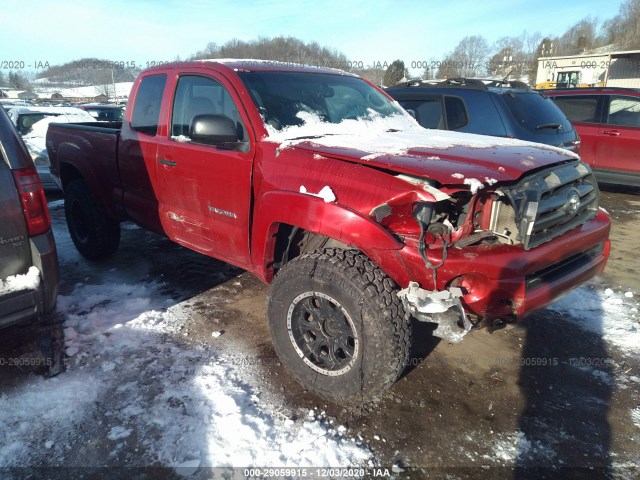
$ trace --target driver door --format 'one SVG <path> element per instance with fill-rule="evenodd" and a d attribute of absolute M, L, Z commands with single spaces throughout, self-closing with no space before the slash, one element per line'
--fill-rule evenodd
<path fill-rule="evenodd" d="M 161 140 L 158 149 L 159 210 L 163 227 L 171 239 L 199 252 L 242 266 L 249 265 L 249 220 L 251 193 L 251 178 L 254 143 L 249 142 L 246 119 L 237 107 L 240 103 L 222 78 L 215 78 L 209 72 L 201 74 L 196 72 L 179 76 L 176 80 L 172 104 L 168 136 Z M 238 148 L 200 144 L 190 138 L 190 128 L 196 115 L 224 115 L 232 119 L 237 127 L 238 137 L 244 144 Z"/>

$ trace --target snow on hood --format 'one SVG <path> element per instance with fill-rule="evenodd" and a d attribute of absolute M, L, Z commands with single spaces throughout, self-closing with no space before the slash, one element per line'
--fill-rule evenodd
<path fill-rule="evenodd" d="M 303 121 L 302 125 L 288 127 L 279 131 L 266 124 L 268 135 L 263 141 L 278 143 L 280 149 L 299 148 L 330 156 L 435 179 L 445 184 L 455 183 L 453 173 L 462 171 L 461 177 L 489 178 L 494 182 L 515 180 L 532 169 L 579 158 L 576 154 L 556 147 L 514 139 L 423 128 L 410 115 L 401 113 L 385 117 L 372 113 L 368 118 L 348 119 L 336 124 L 326 122 L 312 113 L 300 112 L 297 116 Z"/>

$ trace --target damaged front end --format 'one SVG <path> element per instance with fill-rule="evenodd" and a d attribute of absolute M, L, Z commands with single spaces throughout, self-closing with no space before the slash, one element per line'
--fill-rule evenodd
<path fill-rule="evenodd" d="M 418 320 L 438 324 L 435 335 L 453 342 L 460 341 L 473 326 L 500 321 L 514 321 L 531 311 L 531 305 L 544 305 L 552 300 L 555 292 L 544 290 L 561 281 L 571 282 L 571 276 L 577 276 L 603 252 L 603 241 L 583 252 L 565 246 L 563 250 L 542 246 L 588 222 L 598 213 L 598 194 L 596 182 L 590 170 L 582 162 L 576 161 L 531 173 L 512 185 L 491 181 L 469 188 L 464 185 L 443 186 L 427 180 L 398 175 L 414 187 L 405 194 L 399 195 L 372 210 L 370 216 L 401 238 L 404 244 L 403 259 L 411 278 L 399 295 L 408 311 Z M 585 237 L 585 242 L 598 243 Z M 526 253 L 536 248 L 536 253 Z"/>
<path fill-rule="evenodd" d="M 463 293 L 460 288 L 452 287 L 444 291 L 430 291 L 422 289 L 417 282 L 410 282 L 409 286 L 398 293 L 406 308 L 413 317 L 420 321 L 439 324 L 437 328 L 433 331 L 433 335 L 453 343 L 459 342 L 471 329 L 473 325 L 467 316 L 461 301 Z"/>
<path fill-rule="evenodd" d="M 417 249 L 428 275 L 422 283 L 411 281 L 407 287 L 398 293 L 404 304 L 407 311 L 419 321 L 439 324 L 433 335 L 454 342 L 459 342 L 471 329 L 473 325 L 466 313 L 462 300 L 464 293 L 461 288 L 451 285 L 438 288 L 442 283 L 438 281 L 438 270 L 445 265 L 450 247 L 468 238 L 473 229 L 474 208 L 478 197 L 465 188 L 443 190 L 431 181 L 405 175 L 397 175 L 399 179 L 419 188 L 398 196 L 372 209 L 369 215 L 401 237 L 405 244 Z"/>

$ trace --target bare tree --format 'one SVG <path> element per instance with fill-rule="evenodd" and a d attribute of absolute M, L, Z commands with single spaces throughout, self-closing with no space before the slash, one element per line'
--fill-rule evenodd
<path fill-rule="evenodd" d="M 492 76 L 528 81 L 537 64 L 535 56 L 536 50 L 542 36 L 538 31 L 529 35 L 526 31 L 517 37 L 503 37 L 496 41 L 493 48 L 496 53 L 492 56 L 487 64 L 487 73 Z"/>
<path fill-rule="evenodd" d="M 384 85 L 384 77 L 386 70 L 379 68 L 367 68 L 369 69 L 354 70 L 353 72 L 368 80 L 377 85 Z"/>
<path fill-rule="evenodd" d="M 473 77 L 484 75 L 486 71 L 486 62 L 490 51 L 488 43 L 484 37 L 477 35 L 465 37 L 460 41 L 452 53 L 446 57 L 438 71 L 437 76 L 441 78 L 455 76 Z"/>
<path fill-rule="evenodd" d="M 628 0 L 620 6 L 620 11 L 619 16 L 622 17 L 623 43 L 626 48 L 640 48 L 640 0 Z"/>
<path fill-rule="evenodd" d="M 557 53 L 561 55 L 575 55 L 594 48 L 598 46 L 597 42 L 598 18 L 586 17 L 575 24 L 566 31 L 562 36 L 557 39 Z"/>

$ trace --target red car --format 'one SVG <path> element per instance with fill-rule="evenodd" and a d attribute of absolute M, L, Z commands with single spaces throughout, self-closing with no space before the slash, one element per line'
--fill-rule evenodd
<path fill-rule="evenodd" d="M 589 167 L 568 150 L 518 140 L 424 129 L 382 90 L 357 76 L 335 70 L 265 61 L 241 60 L 179 63 L 143 71 L 135 82 L 122 124 L 52 124 L 46 139 L 54 175 L 59 177 L 64 190 L 67 225 L 77 250 L 89 259 L 105 257 L 118 249 L 121 221 L 132 220 L 191 249 L 242 267 L 272 285 L 266 315 L 275 349 L 293 376 L 309 390 L 337 401 L 370 399 L 393 383 L 409 360 L 410 317 L 440 324 L 434 334 L 457 340 L 481 321 L 516 319 L 544 306 L 603 270 L 609 253 L 609 217 L 598 208 L 598 187 Z"/>
<path fill-rule="evenodd" d="M 544 91 L 547 96 L 551 97 L 574 125 L 581 139 L 580 153 L 583 160 L 591 166 L 599 182 L 640 187 L 640 90 L 624 88 L 571 88 Z"/>

